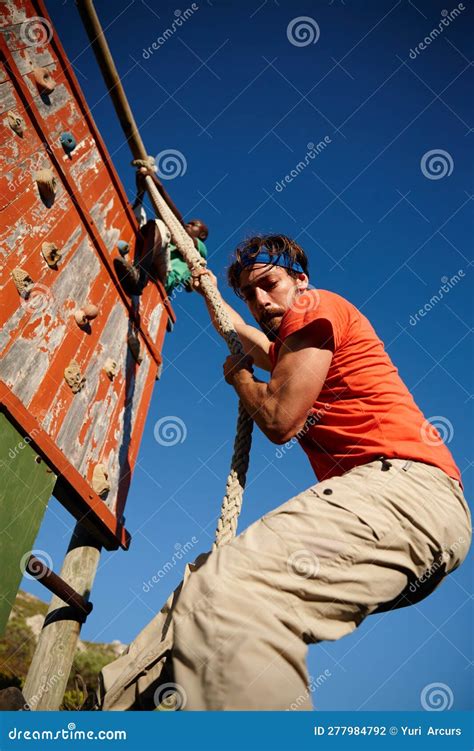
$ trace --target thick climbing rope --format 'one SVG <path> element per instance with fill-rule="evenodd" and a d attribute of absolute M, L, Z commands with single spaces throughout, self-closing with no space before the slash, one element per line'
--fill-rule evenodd
<path fill-rule="evenodd" d="M 226 490 L 222 503 L 220 516 L 217 525 L 213 550 L 229 542 L 236 536 L 238 520 L 241 511 L 252 438 L 253 421 L 239 399 L 237 426 L 230 472 L 227 479 Z M 192 239 L 174 213 L 160 194 L 152 178 L 147 175 L 145 181 L 148 193 L 155 212 L 166 224 L 177 247 L 191 272 L 200 267 L 206 267 L 206 263 L 195 247 Z M 209 277 L 203 274 L 200 278 L 201 288 L 212 309 L 220 333 L 226 341 L 232 355 L 244 355 L 244 350 L 228 312 L 222 304 L 219 293 Z M 132 165 L 138 168 L 153 168 L 154 162 L 153 157 L 146 160 L 133 160 Z"/>

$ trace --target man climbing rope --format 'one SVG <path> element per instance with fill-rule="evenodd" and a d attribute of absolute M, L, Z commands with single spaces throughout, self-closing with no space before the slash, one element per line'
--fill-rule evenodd
<path fill-rule="evenodd" d="M 173 679 L 186 698 L 185 710 L 275 710 L 312 708 L 305 661 L 308 644 L 337 639 L 353 631 L 369 614 L 416 603 L 432 592 L 445 576 L 462 564 L 471 543 L 471 519 L 458 467 L 436 429 L 425 419 L 368 319 L 350 302 L 334 292 L 309 287 L 308 260 L 302 248 L 285 236 L 257 236 L 240 246 L 228 271 L 228 282 L 245 303 L 261 330 L 247 324 L 232 307 L 222 300 L 244 346 L 245 356 L 230 355 L 224 365 L 224 376 L 264 434 L 275 444 L 299 441 L 319 481 L 263 517 L 229 543 L 216 549 L 186 583 L 173 614 L 174 644 L 172 655 Z M 217 289 L 216 277 L 207 269 L 193 270 L 193 287 L 200 292 L 200 275 L 209 274 Z M 254 377 L 252 363 L 271 373 L 268 383 Z"/>

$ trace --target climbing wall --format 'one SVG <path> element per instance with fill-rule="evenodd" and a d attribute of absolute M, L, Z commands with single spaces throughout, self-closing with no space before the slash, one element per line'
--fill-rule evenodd
<path fill-rule="evenodd" d="M 58 475 L 54 494 L 80 519 L 85 512 L 88 520 L 100 532 L 106 547 L 128 546 L 128 535 L 123 526 L 123 510 L 155 380 L 160 372 L 162 346 L 168 324 L 175 318 L 161 283 L 148 282 L 141 297 L 129 297 L 121 288 L 113 261 L 128 248 L 130 261 L 135 253 L 138 227 L 118 177 L 43 3 L 20 0 L 1 1 L 0 131 L 1 158 L 0 181 L 0 247 L 1 267 L 0 408 Z"/>

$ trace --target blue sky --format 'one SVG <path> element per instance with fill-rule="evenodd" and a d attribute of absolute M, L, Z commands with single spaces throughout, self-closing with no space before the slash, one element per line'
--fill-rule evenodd
<path fill-rule="evenodd" d="M 462 472 L 467 499 L 472 498 L 472 359 L 469 335 L 472 322 L 469 251 L 472 240 L 472 163 L 468 151 L 472 136 L 472 12 L 468 5 L 424 50 L 417 47 L 454 6 L 437 0 L 286 2 L 202 2 L 163 44 L 156 42 L 177 17 L 174 4 L 98 0 L 96 5 L 146 146 L 153 156 L 172 149 L 180 152 L 181 174 L 165 183 L 185 216 L 203 218 L 210 226 L 208 263 L 217 275 L 224 297 L 249 319 L 245 306 L 226 287 L 225 272 L 236 244 L 251 232 L 284 232 L 297 239 L 309 255 L 311 284 L 344 295 L 369 318 L 426 417 L 441 417 L 455 458 Z M 129 552 L 104 553 L 91 598 L 95 609 L 82 631 L 83 639 L 129 642 L 161 606 L 181 576 L 183 560 L 147 592 L 145 584 L 187 542 L 188 560 L 211 546 L 230 461 L 235 428 L 237 402 L 234 390 L 221 378 L 227 347 L 211 326 L 202 297 L 183 293 L 174 300 L 177 323 L 165 342 L 163 375 L 155 388 L 126 510 L 126 523 L 134 538 Z M 453 691 L 454 709 L 466 709 L 472 684 L 471 649 L 472 620 L 469 599 L 472 557 L 430 598 L 418 606 L 367 619 L 350 637 L 309 648 L 309 672 L 314 676 L 331 673 L 312 696 L 317 709 L 420 710 L 420 693 L 427 684 L 441 681 Z M 74 4 L 49 1 L 48 9 L 131 201 L 135 181 L 130 156 Z M 298 445 L 279 460 L 276 447 L 256 427 L 240 529 L 316 482 L 308 461 Z M 72 518 L 52 499 L 35 547 L 49 551 L 58 571 L 72 528 Z M 161 417 L 179 418 L 186 425 L 184 441 L 164 447 L 154 437 L 154 426 Z M 309 145 L 327 137 L 327 147 L 281 190 L 275 188 L 307 154 Z M 287 31 L 291 21 L 307 15 L 314 43 L 296 45 Z M 415 316 L 453 275 L 464 272 L 424 317 Z M 44 597 L 46 593 L 34 582 L 22 582 L 27 590 Z"/>

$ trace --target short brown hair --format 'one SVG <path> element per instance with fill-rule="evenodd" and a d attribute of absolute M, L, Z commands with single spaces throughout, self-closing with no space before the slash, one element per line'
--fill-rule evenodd
<path fill-rule="evenodd" d="M 235 249 L 233 261 L 227 270 L 228 283 L 233 289 L 237 296 L 244 298 L 240 292 L 240 274 L 242 270 L 242 264 L 243 259 L 255 257 L 263 248 L 271 255 L 278 256 L 283 255 L 287 258 L 289 262 L 296 262 L 300 264 L 305 274 L 309 276 L 308 270 L 309 266 L 308 259 L 303 249 L 293 240 L 287 236 L 283 235 L 258 235 L 245 240 Z M 298 272 L 289 268 L 286 270 L 289 275 L 295 278 L 298 276 Z"/>

